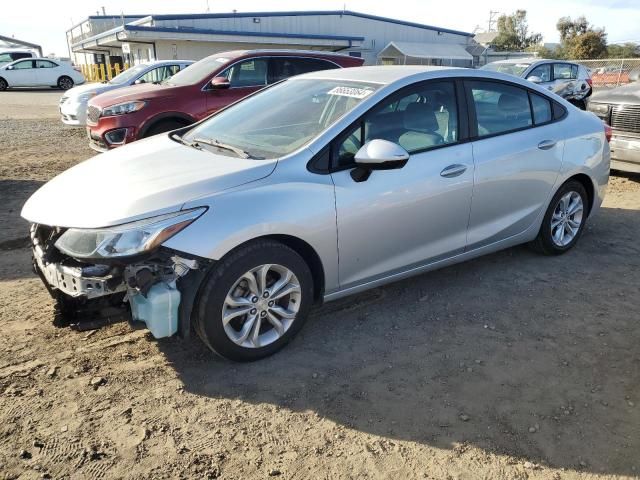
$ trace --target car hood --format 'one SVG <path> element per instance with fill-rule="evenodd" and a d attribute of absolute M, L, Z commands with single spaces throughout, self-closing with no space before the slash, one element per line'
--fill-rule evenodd
<path fill-rule="evenodd" d="M 171 95 L 177 95 L 186 87 L 180 86 L 174 86 L 163 84 L 144 83 L 135 85 L 127 86 L 102 94 L 98 97 L 91 100 L 91 104 L 100 108 L 104 108 L 113 105 L 130 101 L 150 99 L 160 97 L 166 98 Z"/>
<path fill-rule="evenodd" d="M 77 97 L 81 95 L 91 93 L 100 94 L 107 91 L 123 87 L 120 85 L 115 85 L 103 83 L 89 83 L 78 86 L 72 88 L 64 93 L 64 97 Z"/>
<path fill-rule="evenodd" d="M 634 82 L 629 84 L 609 90 L 602 90 L 594 92 L 589 101 L 592 101 L 598 103 L 615 103 L 636 104 L 640 104 L 640 82 Z"/>
<path fill-rule="evenodd" d="M 165 133 L 97 156 L 81 163 L 62 173 L 44 185 L 27 200 L 21 212 L 22 217 L 33 223 L 62 227 L 93 228 L 112 226 L 160 214 L 179 210 L 185 202 L 207 196 L 263 178 L 271 174 L 277 164 L 277 160 L 251 160 L 216 154 L 186 146 L 173 140 Z"/>

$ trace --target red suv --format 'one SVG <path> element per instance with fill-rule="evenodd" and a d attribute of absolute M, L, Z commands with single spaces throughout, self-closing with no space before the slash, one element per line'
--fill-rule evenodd
<path fill-rule="evenodd" d="M 87 131 L 92 149 L 103 151 L 150 136 L 182 127 L 195 122 L 240 99 L 270 84 L 292 76 L 313 71 L 360 66 L 364 61 L 360 58 L 326 52 L 291 50 L 255 50 L 251 51 L 234 51 L 215 54 L 199 61 L 159 84 L 147 84 L 135 85 L 99 95 L 89 101 L 87 112 Z"/>

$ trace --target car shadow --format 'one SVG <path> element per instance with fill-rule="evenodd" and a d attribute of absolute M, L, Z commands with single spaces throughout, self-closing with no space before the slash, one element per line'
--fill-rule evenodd
<path fill-rule="evenodd" d="M 32 193 L 36 191 L 44 182 L 43 181 L 16 179 L 0 179 L 0 219 L 0 256 L 2 260 L 0 264 L 0 280 L 11 280 L 35 276 L 30 267 L 29 236 L 29 223 L 20 217 L 20 212 L 24 203 Z"/>
<path fill-rule="evenodd" d="M 252 364 L 234 364 L 215 357 L 196 339 L 158 341 L 159 346 L 189 392 L 204 397 L 241 400 L 253 404 L 271 404 L 297 412 L 311 411 L 346 427 L 377 436 L 451 449 L 461 444 L 471 444 L 492 453 L 561 468 L 631 475 L 640 450 L 640 325 L 637 314 L 640 279 L 640 215 L 639 211 L 605 208 L 590 223 L 578 247 L 563 256 L 543 257 L 521 246 L 455 266 L 432 272 L 329 304 L 314 311 L 301 333 L 279 354 Z"/>

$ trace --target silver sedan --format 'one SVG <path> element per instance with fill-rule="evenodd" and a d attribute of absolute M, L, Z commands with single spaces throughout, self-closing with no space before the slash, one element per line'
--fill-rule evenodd
<path fill-rule="evenodd" d="M 604 124 L 592 114 L 581 111 L 535 84 L 504 74 L 473 70 L 414 67 L 366 67 L 317 72 L 289 79 L 248 97 L 196 125 L 145 140 L 83 162 L 44 185 L 26 202 L 21 215 L 30 221 L 35 268 L 64 311 L 119 305 L 130 310 L 134 320 L 144 321 L 154 336 L 187 335 L 193 329 L 211 349 L 225 357 L 240 361 L 255 360 L 278 351 L 300 330 L 311 306 L 526 242 L 545 254 L 562 254 L 577 244 L 588 218 L 600 208 L 608 181 L 610 154 Z"/>

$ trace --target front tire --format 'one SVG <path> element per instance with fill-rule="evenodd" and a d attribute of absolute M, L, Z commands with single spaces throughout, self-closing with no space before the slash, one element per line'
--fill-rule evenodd
<path fill-rule="evenodd" d="M 145 133 L 142 138 L 146 138 L 163 133 L 178 129 L 186 126 L 187 124 L 178 120 L 169 119 L 167 120 L 163 120 L 150 127 Z"/>
<path fill-rule="evenodd" d="M 8 84 L 6 80 L 2 78 L 0 78 L 0 91 L 4 91 L 8 88 Z"/>
<path fill-rule="evenodd" d="M 57 85 L 58 87 L 59 88 L 63 90 L 67 90 L 71 89 L 74 85 L 74 84 L 73 80 L 69 77 L 67 76 L 63 76 L 58 79 Z"/>
<path fill-rule="evenodd" d="M 582 234 L 588 215 L 588 195 L 583 185 L 579 181 L 571 180 L 560 187 L 552 199 L 546 212 L 540 230 L 536 239 L 533 243 L 533 247 L 539 252 L 549 255 L 557 255 L 565 253 L 575 245 Z"/>
<path fill-rule="evenodd" d="M 205 344 L 216 353 L 228 359 L 241 362 L 258 360 L 274 353 L 284 347 L 303 326 L 313 301 L 313 280 L 309 267 L 299 254 L 287 246 L 273 240 L 257 240 L 232 252 L 214 266 L 205 281 L 198 299 L 195 322 L 196 331 Z"/>

